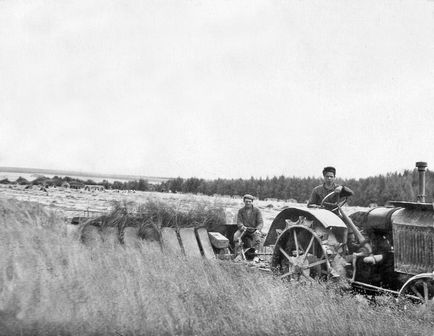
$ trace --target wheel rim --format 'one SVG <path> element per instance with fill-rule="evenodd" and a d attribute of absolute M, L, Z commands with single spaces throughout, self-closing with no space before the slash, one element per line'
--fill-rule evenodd
<path fill-rule="evenodd" d="M 305 279 L 311 281 L 315 279 L 327 279 L 330 275 L 330 264 L 325 250 L 320 239 L 312 229 L 301 225 L 293 225 L 282 232 L 276 242 L 273 254 L 272 263 L 272 267 L 279 276 L 286 279 L 299 281 Z"/>

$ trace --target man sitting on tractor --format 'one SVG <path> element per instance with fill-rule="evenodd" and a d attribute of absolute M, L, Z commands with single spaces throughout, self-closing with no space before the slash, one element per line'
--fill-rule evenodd
<path fill-rule="evenodd" d="M 314 188 L 312 192 L 311 196 L 307 204 L 308 207 L 312 208 L 319 207 L 323 207 L 332 211 L 337 214 L 339 214 L 338 205 L 341 197 L 345 198 L 353 195 L 355 193 L 347 187 L 338 185 L 335 184 L 336 172 L 336 168 L 329 166 L 323 169 L 324 183 Z"/>
<path fill-rule="evenodd" d="M 258 249 L 261 243 L 261 230 L 263 226 L 263 220 L 261 212 L 259 209 L 253 206 L 254 196 L 247 194 L 243 196 L 244 207 L 239 210 L 237 216 L 237 222 L 238 230 L 234 233 L 235 252 L 240 254 L 243 245 L 247 248 L 253 248 L 256 250 Z"/>

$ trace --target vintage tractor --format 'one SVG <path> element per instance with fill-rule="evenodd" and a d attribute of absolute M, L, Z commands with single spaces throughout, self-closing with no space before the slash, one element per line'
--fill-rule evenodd
<path fill-rule="evenodd" d="M 321 208 L 308 208 L 304 206 L 290 207 L 280 212 L 272 222 L 262 249 L 265 262 L 253 264 L 261 270 L 271 270 L 282 278 L 303 281 L 338 279 L 347 280 L 355 288 L 368 292 L 388 292 L 404 298 L 432 305 L 434 298 L 434 212 L 433 203 L 425 203 L 425 172 L 427 164 L 419 161 L 416 165 L 419 171 L 419 194 L 417 202 L 391 201 L 388 205 L 354 213 L 347 217 L 342 207 L 347 200 L 342 192 L 337 203 L 329 203 L 334 193 L 325 196 Z M 119 220 L 109 223 L 104 215 L 90 220 L 86 217 L 74 219 L 69 227 L 72 233 L 78 232 L 83 242 L 91 244 L 100 241 L 111 241 L 133 246 L 137 240 L 154 241 L 177 254 L 209 258 L 218 258 L 228 260 L 237 259 L 231 248 L 234 244 L 233 237 L 237 226 L 228 224 L 215 227 L 211 230 L 203 227 L 163 228 L 159 231 L 152 226 L 146 226 L 147 221 L 141 217 L 133 218 L 119 214 Z M 253 261 L 258 254 L 243 251 L 241 261 Z M 127 225 L 127 219 L 133 222 Z"/>
<path fill-rule="evenodd" d="M 434 300 L 434 212 L 433 203 L 425 203 L 425 171 L 427 166 L 426 162 L 416 162 L 419 173 L 419 195 L 416 202 L 393 201 L 387 206 L 374 208 L 347 216 L 341 207 L 346 199 L 340 199 L 333 210 L 339 210 L 339 215 L 323 208 L 289 207 L 280 212 L 272 223 L 263 246 L 274 246 L 271 261 L 271 269 L 282 277 L 292 280 L 334 279 L 346 279 L 356 288 L 371 292 L 386 292 L 394 294 L 401 298 L 406 298 L 426 304 L 432 304 Z M 331 198 L 329 193 L 323 201 L 324 204 Z"/>

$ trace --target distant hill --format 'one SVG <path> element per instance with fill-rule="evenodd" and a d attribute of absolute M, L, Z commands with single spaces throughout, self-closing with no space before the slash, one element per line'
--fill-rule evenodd
<path fill-rule="evenodd" d="M 66 176 L 73 177 L 82 177 L 91 178 L 106 179 L 128 181 L 132 181 L 142 179 L 146 180 L 150 183 L 160 183 L 168 181 L 171 178 L 163 177 L 155 177 L 149 176 L 131 175 L 109 174 L 102 174 L 86 172 L 69 171 L 61 170 L 57 170 L 34 168 L 10 167 L 0 167 L 0 173 L 35 174 L 46 175 L 50 175 L 62 177 Z"/>

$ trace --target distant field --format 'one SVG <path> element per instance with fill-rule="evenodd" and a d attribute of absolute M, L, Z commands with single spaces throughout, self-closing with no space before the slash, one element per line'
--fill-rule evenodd
<path fill-rule="evenodd" d="M 56 176 L 63 177 L 68 176 L 74 178 L 78 178 L 82 180 L 86 180 L 90 179 L 96 182 L 100 182 L 106 180 L 110 182 L 121 181 L 121 182 L 135 180 L 144 179 L 153 184 L 161 183 L 166 181 L 170 178 L 162 177 L 156 177 L 133 175 L 109 174 L 100 174 L 84 172 L 56 170 L 45 169 L 29 168 L 7 167 L 0 167 L 0 179 L 8 178 L 10 181 L 14 181 L 20 176 L 30 181 L 42 175 L 49 178 Z"/>

